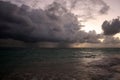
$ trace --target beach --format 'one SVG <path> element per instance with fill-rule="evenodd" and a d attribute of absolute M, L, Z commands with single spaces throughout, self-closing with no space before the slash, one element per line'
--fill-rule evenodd
<path fill-rule="evenodd" d="M 3 80 L 120 80 L 120 49 L 92 49 L 88 48 L 86 49 L 30 49 L 16 49 L 0 50 L 0 79 Z"/>

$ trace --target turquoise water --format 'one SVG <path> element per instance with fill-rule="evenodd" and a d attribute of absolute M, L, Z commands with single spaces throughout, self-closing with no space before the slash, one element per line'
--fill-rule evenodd
<path fill-rule="evenodd" d="M 14 48 L 8 49 L 10 48 L 6 49 L 0 49 L 0 80 L 120 80 L 120 49 L 116 48 L 117 49 L 110 48 L 112 49 L 89 49 L 91 48 L 85 49 L 24 49 Z"/>

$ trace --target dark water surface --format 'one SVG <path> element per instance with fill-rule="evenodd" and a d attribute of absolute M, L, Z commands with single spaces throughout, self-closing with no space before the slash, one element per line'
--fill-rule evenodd
<path fill-rule="evenodd" d="M 117 49 L 89 49 L 91 48 L 85 49 L 19 49 L 13 48 L 11 49 L 0 49 L 0 80 L 120 80 L 120 49 L 116 48 Z"/>

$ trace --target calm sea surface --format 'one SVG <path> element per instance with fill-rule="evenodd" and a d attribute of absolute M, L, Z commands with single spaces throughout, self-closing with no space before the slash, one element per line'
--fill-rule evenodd
<path fill-rule="evenodd" d="M 12 48 L 10 49 L 0 49 L 0 80 L 120 80 L 120 49 L 116 48 L 117 49 L 110 48 L 112 49 L 89 49 L 91 48 L 83 49 L 26 49 Z"/>

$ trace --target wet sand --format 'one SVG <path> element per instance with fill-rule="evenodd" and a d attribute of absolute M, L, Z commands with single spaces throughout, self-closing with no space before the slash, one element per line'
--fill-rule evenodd
<path fill-rule="evenodd" d="M 29 65 L 24 64 L 24 65 L 20 67 L 18 66 L 11 72 L 5 73 L 1 73 L 0 76 L 1 80 L 120 80 L 120 55 L 116 55 L 112 56 L 102 57 L 101 59 L 89 62 L 84 63 L 82 59 L 76 60 L 68 62 L 37 62 L 33 62 L 32 65 L 33 66 Z M 87 58 L 84 59 L 88 59 L 88 56 Z M 96 57 L 91 57 L 94 58 Z"/>
<path fill-rule="evenodd" d="M 37 49 L 33 50 L 21 49 L 14 49 L 14 48 L 11 50 L 0 50 L 0 80 L 120 80 L 120 49 Z"/>

